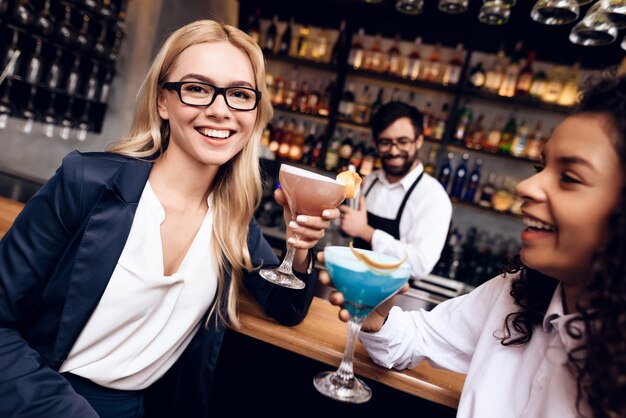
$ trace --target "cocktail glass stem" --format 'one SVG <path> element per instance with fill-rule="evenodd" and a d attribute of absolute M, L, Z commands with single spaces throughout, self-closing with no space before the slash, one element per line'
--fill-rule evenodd
<path fill-rule="evenodd" d="M 314 381 L 314 385 L 319 392 L 333 399 L 349 403 L 363 403 L 368 401 L 371 397 L 371 389 L 361 380 L 355 377 L 353 371 L 353 360 L 359 331 L 365 316 L 358 316 L 350 315 L 349 324 L 348 337 L 342 361 L 338 369 L 334 372 L 324 372 L 315 376 Z"/>
<path fill-rule="evenodd" d="M 288 275 L 293 275 L 293 267 L 292 267 L 295 254 L 295 247 L 289 245 L 287 252 L 283 261 L 277 269 L 278 272 Z M 296 241 L 300 239 L 300 234 L 294 233 L 293 237 Z"/>

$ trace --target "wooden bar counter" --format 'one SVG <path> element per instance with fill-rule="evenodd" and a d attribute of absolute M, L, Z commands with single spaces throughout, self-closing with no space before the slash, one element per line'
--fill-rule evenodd
<path fill-rule="evenodd" d="M 334 369 L 338 366 L 342 358 L 347 336 L 347 324 L 340 321 L 337 317 L 337 309 L 324 299 L 314 297 L 309 313 L 303 322 L 293 327 L 286 327 L 281 325 L 264 315 L 254 300 L 243 291 L 239 306 L 241 327 L 238 332 L 249 337 L 265 342 L 308 358 L 328 364 Z M 457 407 L 465 376 L 459 374 L 434 368 L 424 362 L 412 369 L 402 371 L 388 370 L 374 364 L 359 341 L 356 349 L 354 363 L 354 371 L 357 376 L 363 376 L 398 390 L 453 408 Z M 8 230 L 23 207 L 22 203 L 0 196 L 0 238 Z"/>
<path fill-rule="evenodd" d="M 330 365 L 335 369 L 340 364 L 347 337 L 348 325 L 337 318 L 338 309 L 325 300 L 314 296 L 307 318 L 295 327 L 285 327 L 266 317 L 253 299 L 244 292 L 239 304 L 241 327 L 237 332 Z M 354 369 L 356 375 L 366 377 L 407 393 L 453 408 L 457 408 L 464 380 L 464 375 L 435 368 L 424 362 L 412 369 L 400 371 L 388 370 L 373 363 L 359 341 L 355 350 Z"/>

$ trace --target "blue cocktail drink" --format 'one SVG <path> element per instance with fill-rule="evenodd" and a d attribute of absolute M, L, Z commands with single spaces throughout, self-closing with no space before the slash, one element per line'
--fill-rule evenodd
<path fill-rule="evenodd" d="M 365 318 L 374 308 L 396 293 L 406 282 L 410 276 L 411 269 L 409 264 L 391 256 L 360 249 L 353 249 L 348 247 L 330 246 L 324 249 L 324 263 L 334 285 L 344 296 L 346 308 L 350 313 L 348 338 L 343 359 L 337 371 L 320 373 L 314 379 L 314 384 L 318 391 L 327 396 L 340 401 L 352 403 L 362 403 L 368 401 L 371 397 L 371 389 L 362 381 L 353 375 L 353 359 L 358 333 Z"/>

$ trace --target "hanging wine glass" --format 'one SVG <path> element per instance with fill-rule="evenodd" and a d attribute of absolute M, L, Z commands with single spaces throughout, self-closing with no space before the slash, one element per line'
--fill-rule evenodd
<path fill-rule="evenodd" d="M 618 34 L 618 30 L 616 26 L 601 9 L 590 9 L 584 18 L 576 25 L 572 29 L 569 36 L 570 41 L 575 44 L 586 46 L 600 46 L 609 44 L 615 41 Z"/>
<path fill-rule="evenodd" d="M 580 10 L 576 0 L 538 0 L 531 11 L 531 18 L 537 22 L 549 25 L 561 25 L 573 22 L 578 18 Z"/>
<path fill-rule="evenodd" d="M 506 23 L 510 16 L 510 6 L 508 6 L 504 0 L 485 0 L 479 12 L 478 18 L 481 23 L 492 25 L 502 25 Z"/>
<path fill-rule="evenodd" d="M 439 0 L 439 10 L 445 13 L 456 14 L 462 13 L 467 11 L 469 0 Z"/>
<path fill-rule="evenodd" d="M 626 28 L 626 1 L 622 0 L 614 1 L 616 0 L 603 0 L 598 2 L 592 6 L 589 12 L 590 14 L 594 10 L 599 9 L 604 12 L 611 21 L 616 25 L 618 29 Z"/>
<path fill-rule="evenodd" d="M 578 5 L 581 6 L 591 3 L 591 2 L 595 0 L 577 0 Z"/>
<path fill-rule="evenodd" d="M 400 12 L 409 15 L 417 15 L 421 13 L 423 8 L 423 0 L 397 0 L 396 5 L 396 9 Z"/>
<path fill-rule="evenodd" d="M 625 35 L 622 41 L 620 46 L 621 46 L 622 49 L 626 51 L 626 35 Z"/>

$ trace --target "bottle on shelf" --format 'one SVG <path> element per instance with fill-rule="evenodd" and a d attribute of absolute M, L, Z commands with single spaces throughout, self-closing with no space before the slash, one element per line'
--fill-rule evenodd
<path fill-rule="evenodd" d="M 477 197 L 478 191 L 479 186 L 481 178 L 481 168 L 483 163 L 483 159 L 477 158 L 475 162 L 474 166 L 467 180 L 467 184 L 465 192 L 463 195 L 463 200 L 467 202 L 474 203 Z"/>
<path fill-rule="evenodd" d="M 1 70 L 6 72 L 7 77 L 19 75 L 19 71 L 21 59 L 20 58 L 22 53 L 18 46 L 19 38 L 19 34 L 17 30 L 14 30 L 12 36 L 12 40 L 3 58 Z M 13 60 L 13 65 L 10 64 Z"/>
<path fill-rule="evenodd" d="M 260 8 L 256 8 L 255 13 L 249 16 L 246 31 L 251 38 L 258 44 L 260 40 L 260 15 L 261 11 Z"/>
<path fill-rule="evenodd" d="M 295 121 L 292 117 L 285 125 L 280 138 L 280 143 L 278 148 L 277 155 L 279 158 L 286 159 L 288 158 L 294 134 L 296 123 L 295 125 Z"/>
<path fill-rule="evenodd" d="M 357 33 L 353 38 L 348 58 L 348 65 L 356 70 L 364 68 L 365 60 L 365 50 L 364 45 L 365 33 L 363 28 L 360 28 Z"/>
<path fill-rule="evenodd" d="M 557 65 L 550 70 L 548 74 L 548 79 L 542 96 L 541 97 L 542 101 L 549 103 L 556 103 L 562 92 L 563 87 L 567 80 L 567 71 L 564 66 Z"/>
<path fill-rule="evenodd" d="M 358 143 L 354 147 L 353 152 L 350 158 L 349 165 L 354 166 L 357 172 L 359 172 L 363 162 L 364 156 L 366 155 L 367 151 L 365 136 L 366 134 L 362 132 L 361 137 Z"/>
<path fill-rule="evenodd" d="M 423 132 L 424 136 L 430 138 L 433 132 L 434 116 L 432 109 L 432 104 L 428 101 L 421 110 L 423 123 Z"/>
<path fill-rule="evenodd" d="M 402 59 L 401 52 L 399 47 L 401 39 L 399 32 L 395 37 L 393 42 L 391 46 L 387 52 L 385 71 L 386 73 L 397 76 L 400 76 L 402 72 Z"/>
<path fill-rule="evenodd" d="M 22 117 L 25 118 L 22 130 L 24 134 L 30 134 L 32 131 L 36 117 L 35 100 L 37 92 L 37 89 L 34 85 L 30 90 L 29 96 L 25 107 L 22 112 Z"/>
<path fill-rule="evenodd" d="M 368 71 L 378 72 L 382 72 L 384 68 L 384 63 L 381 45 L 382 37 L 380 33 L 375 35 L 374 40 L 370 49 L 366 51 L 365 56 L 365 60 L 364 69 Z"/>
<path fill-rule="evenodd" d="M 61 78 L 62 67 L 62 63 L 61 59 L 62 55 L 62 50 L 58 49 L 55 52 L 55 56 L 48 68 L 47 75 L 45 83 L 50 89 L 55 89 L 59 87 L 59 83 Z"/>
<path fill-rule="evenodd" d="M 301 25 L 298 32 L 297 42 L 296 49 L 296 55 L 301 58 L 305 58 L 308 56 L 310 47 L 310 38 L 309 40 L 311 30 L 307 23 Z"/>
<path fill-rule="evenodd" d="M 295 126 L 295 129 L 292 135 L 291 141 L 291 145 L 289 151 L 288 158 L 292 161 L 297 162 L 301 160 L 304 154 L 305 130 L 304 121 L 300 120 Z"/>
<path fill-rule="evenodd" d="M 304 113 L 309 113 L 308 102 L 310 91 L 309 85 L 306 79 L 301 82 L 300 87 L 296 94 L 293 102 L 291 107 L 293 111 Z"/>
<path fill-rule="evenodd" d="M 80 48 L 87 49 L 90 45 L 91 41 L 91 37 L 89 31 L 89 25 L 90 19 L 89 15 L 85 13 L 86 14 L 82 14 L 82 24 L 77 36 L 76 37 L 76 42 Z"/>
<path fill-rule="evenodd" d="M 123 36 L 123 32 L 118 29 L 114 31 L 114 40 L 112 45 L 109 50 L 109 53 L 108 58 L 113 61 L 115 61 L 116 60 L 118 56 L 120 51 L 121 43 Z"/>
<path fill-rule="evenodd" d="M 95 101 L 97 96 L 97 95 L 99 68 L 95 60 L 92 64 L 92 68 L 91 73 L 88 79 L 86 87 L 85 96 L 86 100 L 91 101 Z"/>
<path fill-rule="evenodd" d="M 438 179 L 441 184 L 446 191 L 449 189 L 452 176 L 452 161 L 454 157 L 454 153 L 450 152 L 447 155 L 447 156 L 445 161 L 441 167 L 438 175 Z"/>
<path fill-rule="evenodd" d="M 537 124 L 533 133 L 530 137 L 525 152 L 525 157 L 530 159 L 537 160 L 541 160 L 542 151 L 546 140 L 546 137 L 543 132 L 543 125 L 540 120 Z"/>
<path fill-rule="evenodd" d="M 76 54 L 73 65 L 68 76 L 65 90 L 66 90 L 68 94 L 72 95 L 76 94 L 77 88 L 79 83 L 80 69 L 80 56 Z"/>
<path fill-rule="evenodd" d="M 514 110 L 511 114 L 508 121 L 503 129 L 498 147 L 498 151 L 504 154 L 509 154 L 511 149 L 512 143 L 517 133 L 517 122 Z"/>
<path fill-rule="evenodd" d="M 527 122 L 523 120 L 517 131 L 511 146 L 510 152 L 512 156 L 519 157 L 524 157 L 526 149 L 528 144 L 530 132 Z"/>
<path fill-rule="evenodd" d="M 6 129 L 8 123 L 8 119 L 13 113 L 13 103 L 10 96 L 13 80 L 11 79 L 6 79 L 5 83 L 3 83 L 5 87 L 0 98 L 0 129 Z"/>
<path fill-rule="evenodd" d="M 482 146 L 485 141 L 486 134 L 483 127 L 484 114 L 480 114 L 474 123 L 470 127 L 465 139 L 465 146 L 470 149 L 481 150 Z"/>
<path fill-rule="evenodd" d="M 44 135 L 48 138 L 52 138 L 54 135 L 54 130 L 57 123 L 56 100 L 57 96 L 55 92 L 51 92 L 48 107 L 44 115 L 43 120 L 44 123 L 43 130 Z"/>
<path fill-rule="evenodd" d="M 492 198 L 492 207 L 497 211 L 501 212 L 505 212 L 509 211 L 514 202 L 514 197 L 512 183 L 512 179 L 509 175 L 504 177 L 500 177 L 498 182 L 496 179 L 496 189 L 494 194 Z"/>
<path fill-rule="evenodd" d="M 483 66 L 482 62 L 478 62 L 471 68 L 469 74 L 468 78 L 470 86 L 474 88 L 480 88 L 484 87 L 486 80 L 486 73 Z"/>
<path fill-rule="evenodd" d="M 18 0 L 14 7 L 14 18 L 20 25 L 25 26 L 29 26 L 33 23 L 34 19 L 34 8 L 30 1 L 26 0 Z"/>
<path fill-rule="evenodd" d="M 343 134 L 341 129 L 336 129 L 334 134 L 328 145 L 324 161 L 324 168 L 326 171 L 333 172 L 337 169 L 339 161 L 339 150 L 341 146 L 341 135 Z"/>
<path fill-rule="evenodd" d="M 496 114 L 492 120 L 491 126 L 486 136 L 482 145 L 483 150 L 488 151 L 494 153 L 498 152 L 502 135 L 503 122 L 503 118 L 501 114 Z"/>
<path fill-rule="evenodd" d="M 355 123 L 364 125 L 369 123 L 370 117 L 371 105 L 373 101 L 372 96 L 369 85 L 365 84 L 360 94 L 356 95 L 356 98 L 354 104 L 353 112 L 351 116 L 351 120 Z"/>
<path fill-rule="evenodd" d="M 309 165 L 313 167 L 322 167 L 322 153 L 324 148 L 325 140 L 324 133 L 320 132 L 316 138 L 314 143 L 310 161 Z"/>
<path fill-rule="evenodd" d="M 107 103 L 110 90 L 111 84 L 113 80 L 114 72 L 114 68 L 110 67 L 106 72 L 106 74 L 102 83 L 100 89 L 99 99 L 100 103 Z"/>
<path fill-rule="evenodd" d="M 339 160 L 335 171 L 342 172 L 348 170 L 354 149 L 353 132 L 348 129 L 346 136 L 342 141 L 340 147 L 338 151 L 339 156 Z"/>
<path fill-rule="evenodd" d="M 370 145 L 364 155 L 359 172 L 362 177 L 366 176 L 372 173 L 374 169 L 375 163 L 377 156 L 376 148 Z"/>
<path fill-rule="evenodd" d="M 28 64 L 28 68 L 26 74 L 26 81 L 32 84 L 36 84 L 39 80 L 41 72 L 42 58 L 42 42 L 40 38 L 36 38 L 36 44 L 35 49 L 32 55 Z"/>
<path fill-rule="evenodd" d="M 290 18 L 282 35 L 278 44 L 278 49 L 277 53 L 280 55 L 286 56 L 290 55 L 292 39 L 292 28 L 294 23 L 294 19 Z"/>
<path fill-rule="evenodd" d="M 309 91 L 308 96 L 306 100 L 306 106 L 308 113 L 315 114 L 319 114 L 319 108 L 321 99 L 322 81 L 320 78 L 318 78 L 313 88 Z"/>
<path fill-rule="evenodd" d="M 470 126 L 472 122 L 473 116 L 473 112 L 470 106 L 470 101 L 466 100 L 464 105 L 460 112 L 456 127 L 453 136 L 455 140 L 460 141 L 464 140 Z"/>
<path fill-rule="evenodd" d="M 350 121 L 354 110 L 354 103 L 355 97 L 354 92 L 355 88 L 354 83 L 348 83 L 347 89 L 343 93 L 340 101 L 338 107 L 338 118 L 345 121 Z"/>
<path fill-rule="evenodd" d="M 504 45 L 501 45 L 492 65 L 488 70 L 486 76 L 485 85 L 484 85 L 486 89 L 496 94 L 499 90 L 503 81 L 504 69 L 506 65 L 506 58 L 504 50 Z"/>
<path fill-rule="evenodd" d="M 302 158 L 300 162 L 307 165 L 311 164 L 313 160 L 313 151 L 315 147 L 317 136 L 317 126 L 315 123 L 311 123 L 307 137 L 305 139 L 302 149 Z"/>
<path fill-rule="evenodd" d="M 315 39 L 311 49 L 311 58 L 316 61 L 325 61 L 328 49 L 329 41 L 327 30 L 323 26 L 319 31 Z"/>
<path fill-rule="evenodd" d="M 409 78 L 412 80 L 416 80 L 421 77 L 422 67 L 422 62 L 420 53 L 422 41 L 421 37 L 417 37 L 414 42 L 413 50 L 409 54 L 404 62 L 401 75 L 405 78 Z"/>
<path fill-rule="evenodd" d="M 478 199 L 478 204 L 483 207 L 487 208 L 491 208 L 492 206 L 493 197 L 496 191 L 496 184 L 497 176 L 495 172 L 489 172 L 487 179 L 483 183 L 480 188 L 480 193 Z"/>
<path fill-rule="evenodd" d="M 547 75 L 543 70 L 539 70 L 534 74 L 528 94 L 531 99 L 541 100 L 546 88 L 547 80 Z"/>
<path fill-rule="evenodd" d="M 440 55 L 439 51 L 441 46 L 438 44 L 433 47 L 430 55 L 428 60 L 425 64 L 423 75 L 423 80 L 434 83 L 439 83 L 441 80 L 441 70 Z"/>
<path fill-rule="evenodd" d="M 442 140 L 444 136 L 449 115 L 449 103 L 444 103 L 438 116 L 436 119 L 432 134 L 432 138 L 438 140 Z"/>
<path fill-rule="evenodd" d="M 376 98 L 372 104 L 371 109 L 371 115 L 374 116 L 383 104 L 384 87 L 380 87 L 377 94 Z"/>
<path fill-rule="evenodd" d="M 64 9 L 64 17 L 62 21 L 58 31 L 58 35 L 62 43 L 68 44 L 72 42 L 73 30 L 71 19 L 72 9 L 69 4 L 65 4 Z"/>
<path fill-rule="evenodd" d="M 520 69 L 516 84 L 515 91 L 515 96 L 527 96 L 529 93 L 532 85 L 534 74 L 533 68 L 533 64 L 535 57 L 535 52 L 531 50 L 528 54 L 525 64 Z"/>
<path fill-rule="evenodd" d="M 51 0 L 45 0 L 43 7 L 39 15 L 35 24 L 35 27 L 38 32 L 46 36 L 52 35 L 55 25 L 55 18 L 51 11 L 51 6 L 50 4 Z"/>
<path fill-rule="evenodd" d="M 455 171 L 450 192 L 451 197 L 458 199 L 461 199 L 467 178 L 468 170 L 469 153 L 463 153 L 461 162 L 458 165 Z"/>
<path fill-rule="evenodd" d="M 438 145 L 434 144 L 430 147 L 426 163 L 424 165 L 424 171 L 428 174 L 434 177 L 435 176 L 436 168 L 436 164 L 437 154 L 439 147 Z"/>
<path fill-rule="evenodd" d="M 117 4 L 111 0 L 102 0 L 102 5 L 100 8 L 99 12 L 103 15 L 107 17 L 117 15 Z"/>
<path fill-rule="evenodd" d="M 271 152 L 277 155 L 278 150 L 280 145 L 282 133 L 285 126 L 285 122 L 283 117 L 281 116 L 275 124 L 273 124 L 272 129 L 270 135 L 270 139 L 268 147 Z"/>
<path fill-rule="evenodd" d="M 455 85 L 459 83 L 463 63 L 462 59 L 463 53 L 463 46 L 460 42 L 457 46 L 451 59 L 445 66 L 443 73 L 442 82 L 443 85 Z"/>
<path fill-rule="evenodd" d="M 264 53 L 274 53 L 277 45 L 277 30 L 279 21 L 278 19 L 278 15 L 275 14 L 272 19 L 272 20 L 265 33 L 265 39 L 263 44 L 263 48 Z"/>
<path fill-rule="evenodd" d="M 76 139 L 81 142 L 83 142 L 87 139 L 87 135 L 89 131 L 93 129 L 92 127 L 90 115 L 91 107 L 91 102 L 86 102 L 83 108 L 82 114 L 77 125 Z"/>
<path fill-rule="evenodd" d="M 94 49 L 97 54 L 101 56 L 106 56 L 108 52 L 107 45 L 108 26 L 106 24 L 102 24 L 101 27 L 100 32 L 94 46 Z"/>
<path fill-rule="evenodd" d="M 74 126 L 74 118 L 73 113 L 74 103 L 74 98 L 70 97 L 68 101 L 66 109 L 61 119 L 59 134 L 59 136 L 62 140 L 67 141 L 72 135 L 72 130 Z"/>
<path fill-rule="evenodd" d="M 579 89 L 580 83 L 580 63 L 576 62 L 572 67 L 569 72 L 567 79 L 563 86 L 563 88 L 557 100 L 557 104 L 564 106 L 573 106 L 576 102 L 578 98 Z"/>
<path fill-rule="evenodd" d="M 523 44 L 519 41 L 516 45 L 514 52 L 509 63 L 505 68 L 503 77 L 502 82 L 498 91 L 498 94 L 503 97 L 513 97 L 515 94 L 517 82 L 520 70 L 520 57 L 521 49 Z"/>
<path fill-rule="evenodd" d="M 317 108 L 317 114 L 321 116 L 329 116 L 330 112 L 330 102 L 333 92 L 335 88 L 335 76 L 333 75 L 327 85 L 322 94 L 320 95 L 319 104 Z"/>
<path fill-rule="evenodd" d="M 332 66 L 336 66 L 339 64 L 340 56 L 341 52 L 347 41 L 346 20 L 342 20 L 340 24 L 339 31 L 337 39 L 334 44 L 331 53 L 330 63 Z"/>

